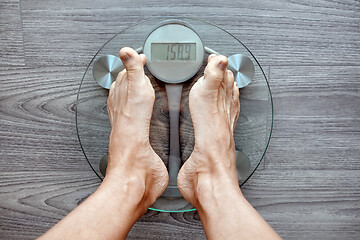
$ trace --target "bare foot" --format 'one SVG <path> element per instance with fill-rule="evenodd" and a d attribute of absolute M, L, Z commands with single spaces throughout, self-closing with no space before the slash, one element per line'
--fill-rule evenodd
<path fill-rule="evenodd" d="M 180 191 L 184 198 L 197 208 L 199 207 L 199 197 L 209 191 L 220 186 L 235 186 L 238 190 L 238 183 L 235 158 L 235 146 L 233 136 L 233 132 L 240 110 L 239 91 L 231 71 L 226 70 L 228 61 L 226 57 L 222 56 L 210 55 L 208 59 L 208 64 L 204 72 L 204 76 L 195 83 L 190 92 L 189 101 L 190 112 L 194 128 L 195 138 L 195 144 L 193 152 L 181 169 L 178 176 L 178 186 Z M 217 184 L 218 181 L 225 184 Z"/>
<path fill-rule="evenodd" d="M 151 205 L 162 193 L 165 189 L 168 183 L 168 173 L 166 167 L 163 162 L 151 147 L 149 140 L 149 135 L 150 123 L 155 97 L 154 90 L 149 79 L 144 73 L 144 65 L 146 62 L 146 58 L 144 54 L 138 55 L 132 48 L 122 48 L 119 54 L 122 61 L 126 69 L 119 73 L 115 81 L 111 86 L 109 94 L 107 107 L 112 129 L 110 134 L 108 167 L 104 181 L 110 178 L 130 188 L 139 189 L 133 194 L 138 194 L 147 204 L 144 205 Z"/>

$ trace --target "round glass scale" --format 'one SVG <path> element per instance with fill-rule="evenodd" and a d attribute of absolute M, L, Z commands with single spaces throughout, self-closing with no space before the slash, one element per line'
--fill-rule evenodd
<path fill-rule="evenodd" d="M 159 211 L 172 212 L 182 212 L 195 210 L 181 195 L 176 185 L 177 174 L 182 165 L 190 155 L 194 146 L 194 133 L 188 105 L 188 98 L 191 87 L 203 74 L 209 54 L 220 54 L 228 57 L 229 62 L 228 69 L 232 71 L 239 87 L 241 109 L 234 133 L 236 152 L 236 162 L 240 186 L 246 182 L 258 167 L 263 158 L 269 143 L 273 124 L 273 107 L 270 89 L 263 70 L 251 52 L 237 39 L 229 33 L 214 24 L 190 18 L 176 17 L 158 17 L 144 20 L 122 31 L 109 40 L 96 54 L 89 64 L 85 72 L 78 92 L 76 110 L 76 123 L 78 138 L 84 154 L 90 166 L 97 176 L 102 180 L 106 172 L 109 135 L 111 130 L 106 106 L 108 94 L 111 83 L 115 80 L 118 73 L 124 69 L 118 54 L 120 49 L 124 47 L 131 47 L 139 53 L 145 54 L 147 58 L 145 73 L 149 78 L 154 88 L 156 97 L 150 127 L 150 142 L 154 150 L 163 160 L 169 171 L 169 184 L 166 190 L 150 209 Z M 217 131 L 216 125 L 213 130 Z"/>

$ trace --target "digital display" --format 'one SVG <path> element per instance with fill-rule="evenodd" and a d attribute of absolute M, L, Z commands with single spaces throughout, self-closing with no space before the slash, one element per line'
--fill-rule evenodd
<path fill-rule="evenodd" d="M 195 61 L 196 59 L 196 43 L 151 43 L 151 61 Z"/>

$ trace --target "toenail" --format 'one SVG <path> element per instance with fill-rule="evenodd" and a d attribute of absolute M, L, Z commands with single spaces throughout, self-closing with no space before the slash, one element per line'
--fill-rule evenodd
<path fill-rule="evenodd" d="M 124 61 L 128 60 L 130 57 L 126 52 L 122 57 L 121 59 Z"/>
<path fill-rule="evenodd" d="M 225 69 L 227 65 L 226 62 L 222 61 L 220 61 L 219 66 L 220 69 L 223 70 Z"/>

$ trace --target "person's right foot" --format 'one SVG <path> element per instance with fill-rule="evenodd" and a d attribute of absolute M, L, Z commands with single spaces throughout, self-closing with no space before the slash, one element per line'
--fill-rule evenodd
<path fill-rule="evenodd" d="M 231 185 L 238 186 L 235 157 L 235 146 L 233 136 L 233 132 L 240 110 L 239 91 L 231 71 L 227 70 L 228 59 L 223 56 L 210 55 L 208 59 L 208 64 L 204 72 L 204 76 L 199 79 L 194 85 L 190 91 L 189 102 L 190 111 L 195 133 L 195 144 L 193 152 L 179 171 L 177 184 L 180 191 L 184 198 L 191 203 L 194 207 L 198 207 L 198 199 L 199 195 L 206 191 L 217 187 L 216 181 L 226 182 Z"/>

